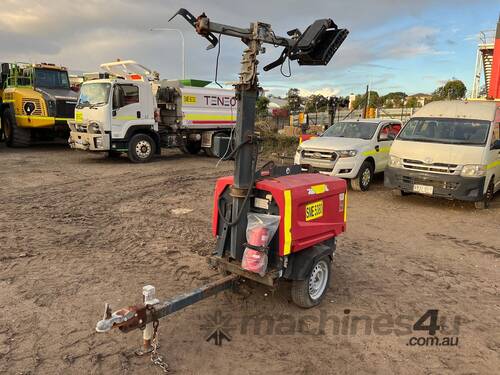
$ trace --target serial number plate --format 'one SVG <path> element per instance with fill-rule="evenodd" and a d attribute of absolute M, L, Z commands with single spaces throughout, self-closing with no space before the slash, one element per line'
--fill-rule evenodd
<path fill-rule="evenodd" d="M 413 191 L 419 193 L 423 194 L 432 195 L 433 193 L 433 186 L 419 185 L 414 185 L 413 187 Z"/>
<path fill-rule="evenodd" d="M 314 220 L 323 216 L 323 202 L 322 200 L 306 205 L 306 221 Z"/>

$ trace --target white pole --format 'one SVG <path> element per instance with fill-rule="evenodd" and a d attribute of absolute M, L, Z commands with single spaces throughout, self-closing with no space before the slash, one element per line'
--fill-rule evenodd
<path fill-rule="evenodd" d="M 182 49 L 181 53 L 182 71 L 182 79 L 185 79 L 185 39 L 182 31 L 178 29 L 166 28 L 152 28 L 151 31 L 174 31 L 178 33 L 180 35 L 181 39 Z"/>

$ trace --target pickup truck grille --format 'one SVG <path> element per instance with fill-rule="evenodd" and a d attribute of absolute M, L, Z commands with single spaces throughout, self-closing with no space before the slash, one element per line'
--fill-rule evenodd
<path fill-rule="evenodd" d="M 457 174 L 461 171 L 460 170 L 459 166 L 455 164 L 439 163 L 432 163 L 428 164 L 422 161 L 418 160 L 407 159 L 403 159 L 403 167 L 406 169 L 423 172 L 446 174 L 452 175 Z"/>
<path fill-rule="evenodd" d="M 338 154 L 332 151 L 317 151 L 303 150 L 302 153 L 302 157 L 303 161 L 305 159 L 313 161 L 326 162 L 334 162 L 337 158 Z"/>

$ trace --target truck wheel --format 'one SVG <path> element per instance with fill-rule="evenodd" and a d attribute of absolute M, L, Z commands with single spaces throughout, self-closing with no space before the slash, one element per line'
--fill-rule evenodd
<path fill-rule="evenodd" d="M 17 125 L 10 110 L 11 109 L 6 109 L 3 114 L 2 121 L 2 126 L 7 146 L 17 148 L 28 147 L 31 142 L 31 129 L 19 128 Z"/>
<path fill-rule="evenodd" d="M 142 163 L 149 162 L 153 157 L 155 153 L 155 143 L 153 139 L 149 135 L 145 134 L 135 134 L 130 140 L 128 146 L 128 157 L 132 162 L 137 163 Z"/>
<path fill-rule="evenodd" d="M 212 147 L 208 147 L 203 149 L 208 157 L 215 157 L 215 155 L 212 149 Z"/>
<path fill-rule="evenodd" d="M 494 193 L 494 186 L 493 181 L 490 181 L 490 183 L 486 192 L 484 195 L 482 200 L 475 202 L 474 201 L 475 207 L 475 208 L 480 210 L 483 209 L 487 209 L 489 206 L 489 204 L 493 197 Z"/>
<path fill-rule="evenodd" d="M 367 191 L 371 183 L 373 176 L 373 169 L 372 164 L 365 160 L 361 166 L 357 176 L 353 179 L 351 179 L 351 189 L 358 191 Z"/>
<path fill-rule="evenodd" d="M 325 296 L 329 286 L 331 271 L 331 263 L 329 257 L 323 257 L 315 262 L 311 270 L 305 280 L 294 280 L 292 284 L 291 293 L 293 302 L 297 305 L 304 308 L 310 308 L 319 304 Z"/>
<path fill-rule="evenodd" d="M 201 141 L 187 141 L 186 145 L 184 146 L 184 150 L 185 152 L 190 154 L 195 155 L 199 153 L 201 149 Z"/>

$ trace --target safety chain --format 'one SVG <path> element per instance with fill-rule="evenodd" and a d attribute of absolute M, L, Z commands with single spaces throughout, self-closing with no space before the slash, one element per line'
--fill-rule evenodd
<path fill-rule="evenodd" d="M 151 356 L 151 361 L 154 365 L 159 367 L 162 369 L 164 373 L 169 373 L 169 368 L 168 364 L 164 361 L 163 357 L 157 352 L 158 344 L 158 336 L 159 336 L 158 332 L 159 320 L 154 317 L 155 319 L 153 322 L 153 336 L 151 342 L 152 347 Z"/>

